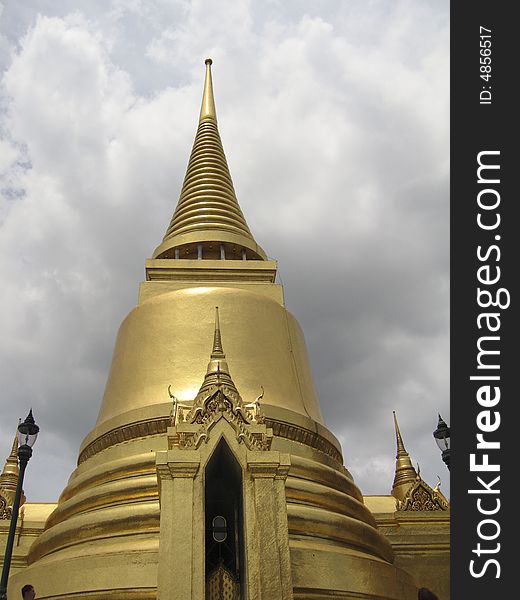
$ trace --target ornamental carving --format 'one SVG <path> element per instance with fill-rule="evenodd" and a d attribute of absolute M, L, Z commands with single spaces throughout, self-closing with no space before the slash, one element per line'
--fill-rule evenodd
<path fill-rule="evenodd" d="M 116 428 L 101 436 L 85 447 L 78 458 L 78 465 L 86 460 L 109 447 L 135 439 L 160 434 L 165 434 L 173 422 L 173 409 L 168 417 L 163 417 L 131 424 Z M 264 422 L 267 428 L 272 429 L 275 436 L 304 444 L 328 455 L 340 465 L 344 464 L 342 456 L 335 446 L 326 439 L 315 432 L 290 424 L 265 417 Z M 192 403 L 184 403 L 178 402 L 179 406 L 183 405 L 182 412 L 191 409 Z M 263 417 L 259 416 L 256 423 L 260 423 Z"/>
<path fill-rule="evenodd" d="M 218 421 L 223 418 L 231 425 L 234 430 L 239 443 L 244 443 L 249 450 L 269 450 L 272 442 L 272 430 L 265 427 L 265 418 L 260 409 L 259 397 L 253 403 L 245 404 L 235 388 L 228 385 L 217 383 L 200 392 L 192 403 L 185 402 L 181 403 L 172 395 L 173 405 L 171 416 L 171 423 L 175 431 L 169 437 L 170 441 L 169 448 L 197 449 L 203 441 L 208 441 L 211 430 Z"/>
<path fill-rule="evenodd" d="M 11 518 L 12 510 L 10 506 L 7 506 L 7 502 L 5 498 L 1 495 L 0 496 L 0 520 L 8 520 Z"/>
<path fill-rule="evenodd" d="M 206 584 L 206 600 L 239 600 L 240 594 L 240 588 L 239 584 L 228 569 L 222 564 L 221 564 L 211 573 Z"/>
<path fill-rule="evenodd" d="M 397 509 L 401 511 L 444 511 L 449 510 L 449 505 L 446 499 L 439 489 L 433 489 L 422 480 L 418 478 L 407 492 L 403 501 L 397 501 Z"/>

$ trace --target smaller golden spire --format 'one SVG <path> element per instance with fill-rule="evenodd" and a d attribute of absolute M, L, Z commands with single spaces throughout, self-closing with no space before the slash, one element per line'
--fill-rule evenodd
<path fill-rule="evenodd" d="M 395 411 L 393 411 L 394 425 L 396 433 L 397 454 L 396 458 L 400 458 L 408 456 L 402 438 L 398 424 Z"/>
<path fill-rule="evenodd" d="M 7 458 L 2 472 L 0 475 L 0 496 L 5 500 L 6 508 L 10 509 L 13 503 L 18 481 L 19 474 L 18 453 L 18 436 L 15 435 L 10 453 Z M 3 517 L 0 514 L 0 518 L 7 518 L 10 517 L 10 513 L 5 512 Z M 21 504 L 25 503 L 25 497 L 22 491 Z"/>
<path fill-rule="evenodd" d="M 399 500 L 404 500 L 407 491 L 416 480 L 417 477 L 417 473 L 412 464 L 410 457 L 405 448 L 399 428 L 395 411 L 393 411 L 394 424 L 396 433 L 396 438 L 397 450 L 395 475 L 391 494 Z"/>
<path fill-rule="evenodd" d="M 19 473 L 18 458 L 17 452 L 18 448 L 18 436 L 15 435 L 13 442 L 11 451 L 7 458 L 2 472 L 0 475 L 0 485 L 5 489 L 11 489 L 15 492 Z"/>
<path fill-rule="evenodd" d="M 214 337 L 213 346 L 204 381 L 199 391 L 198 396 L 206 391 L 214 385 L 224 385 L 233 390 L 238 394 L 236 387 L 231 377 L 225 354 L 223 350 L 220 328 L 219 315 L 218 307 L 215 307 L 215 316 Z"/>
<path fill-rule="evenodd" d="M 211 356 L 211 359 L 225 358 L 225 355 L 223 351 L 222 344 L 220 328 L 218 307 L 215 307 L 216 314 L 215 317 L 215 324 L 214 339 L 213 348 Z"/>
<path fill-rule="evenodd" d="M 203 96 L 199 120 L 199 122 L 203 120 L 209 118 L 217 121 L 213 90 L 211 70 L 212 60 L 210 57 L 205 60 L 206 69 Z"/>

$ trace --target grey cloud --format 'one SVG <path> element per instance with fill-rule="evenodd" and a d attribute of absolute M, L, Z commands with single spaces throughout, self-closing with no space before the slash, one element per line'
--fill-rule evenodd
<path fill-rule="evenodd" d="M 42 431 L 29 471 L 25 491 L 31 500 L 56 500 L 74 466 L 79 445 L 96 421 L 118 325 L 136 302 L 138 282 L 143 279 L 144 263 L 164 234 L 178 195 L 196 127 L 202 85 L 203 59 L 212 51 L 219 126 L 242 209 L 257 240 L 278 262 L 288 305 L 303 327 L 325 419 L 343 444 L 346 462 L 364 493 L 388 493 L 393 477 L 395 443 L 391 410 L 396 409 L 407 448 L 430 484 L 440 474 L 448 494 L 447 473 L 431 435 L 439 410 L 449 423 L 448 352 L 448 2 L 413 2 L 357 2 L 305 3 L 298 7 L 282 2 L 225 4 L 236 29 L 221 21 L 199 23 L 209 3 L 89 2 L 82 6 L 44 0 L 4 6 L 0 46 L 14 55 L 4 57 L 0 130 L 4 134 L 0 239 L 0 331 L 0 459 L 8 453 L 16 423 L 32 406 Z"/>

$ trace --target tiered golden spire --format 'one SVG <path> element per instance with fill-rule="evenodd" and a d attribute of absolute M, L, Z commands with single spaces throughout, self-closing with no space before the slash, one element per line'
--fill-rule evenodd
<path fill-rule="evenodd" d="M 0 475 L 0 518 L 5 519 L 10 517 L 10 510 L 13 504 L 17 486 L 19 473 L 18 456 L 17 452 L 18 448 L 18 436 L 15 435 L 10 453 L 7 458 L 2 472 Z M 25 497 L 22 491 L 20 505 L 24 504 Z"/>
<path fill-rule="evenodd" d="M 161 244 L 154 252 L 154 258 L 221 259 L 248 259 L 265 260 L 266 256 L 262 249 L 257 245 L 249 229 L 238 203 L 218 130 L 211 72 L 212 59 L 206 59 L 206 75 L 199 124 L 179 200 L 172 219 Z"/>
<path fill-rule="evenodd" d="M 230 374 L 228 365 L 226 361 L 226 356 L 223 350 L 220 328 L 219 315 L 218 306 L 215 309 L 215 325 L 213 346 L 204 381 L 199 391 L 198 396 L 204 393 L 215 385 L 225 385 L 238 394 L 238 392 Z"/>
<path fill-rule="evenodd" d="M 18 447 L 18 438 L 16 434 L 15 436 L 10 454 L 7 458 L 2 472 L 0 475 L 0 487 L 10 491 L 15 492 L 18 480 L 19 470 L 17 453 Z"/>
<path fill-rule="evenodd" d="M 406 492 L 415 481 L 417 477 L 417 473 L 405 448 L 399 428 L 395 411 L 393 411 L 394 422 L 396 435 L 397 450 L 395 476 L 392 489 L 392 495 L 398 499 L 403 500 L 406 494 Z"/>

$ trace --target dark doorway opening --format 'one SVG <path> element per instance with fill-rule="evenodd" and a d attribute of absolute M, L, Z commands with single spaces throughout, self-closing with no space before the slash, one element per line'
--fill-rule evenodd
<path fill-rule="evenodd" d="M 223 438 L 221 439 L 214 452 L 206 468 L 205 475 L 205 562 L 206 584 L 206 600 L 240 600 L 244 598 L 244 584 L 245 580 L 244 559 L 242 469 Z"/>

